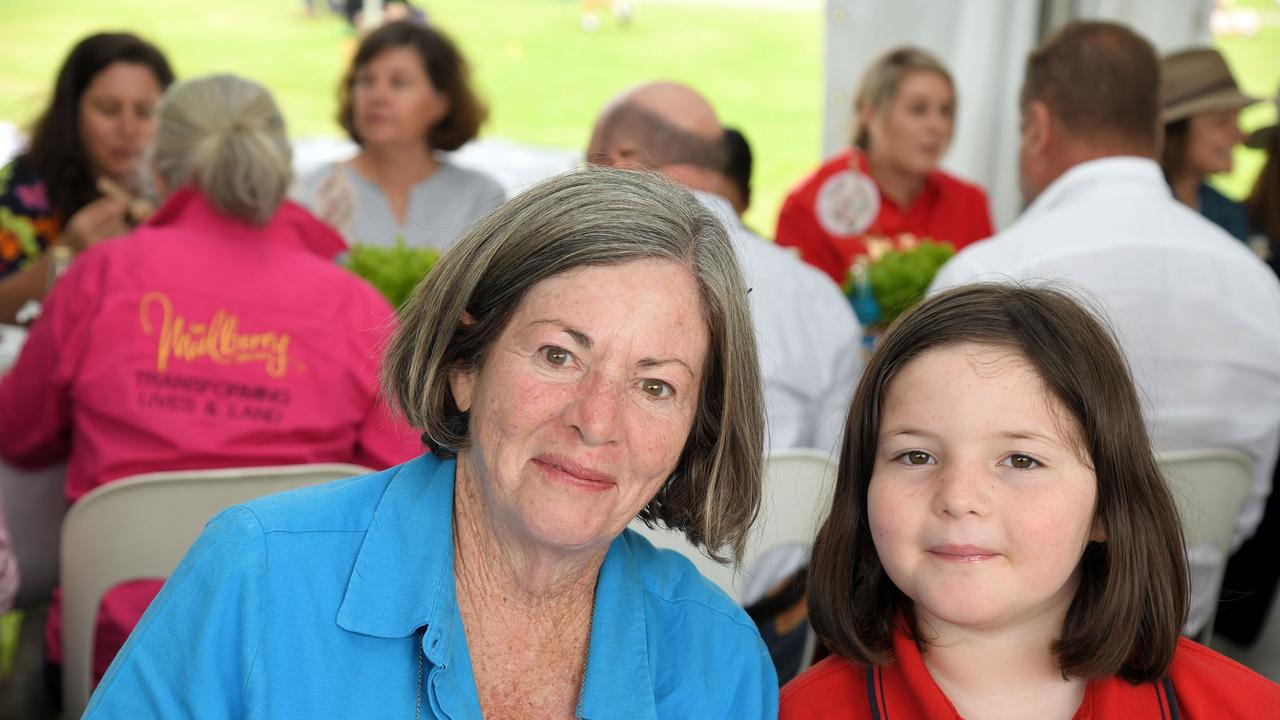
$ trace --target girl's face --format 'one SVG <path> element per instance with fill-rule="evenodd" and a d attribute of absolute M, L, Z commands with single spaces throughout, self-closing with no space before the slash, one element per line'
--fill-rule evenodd
<path fill-rule="evenodd" d="M 448 111 L 448 100 L 432 83 L 416 50 L 410 47 L 392 47 L 376 55 L 366 64 L 355 71 L 352 92 L 355 128 L 365 145 L 390 146 L 427 142 L 427 132 L 444 118 Z"/>
<path fill-rule="evenodd" d="M 1198 114 L 1189 118 L 1185 154 L 1186 168 L 1197 174 L 1229 173 L 1233 167 L 1232 150 L 1244 140 L 1238 124 L 1239 110 L 1225 110 Z"/>
<path fill-rule="evenodd" d="M 895 95 L 880 108 L 866 107 L 863 111 L 863 121 L 868 130 L 871 154 L 907 173 L 923 176 L 936 168 L 951 139 L 954 126 L 955 95 L 951 85 L 946 78 L 932 71 L 916 71 L 903 76 Z"/>
<path fill-rule="evenodd" d="M 868 499 L 869 522 L 876 551 L 889 578 L 913 601 L 918 622 L 936 629 L 947 626 L 976 630 L 995 630 L 1048 621 L 1061 625 L 1077 588 L 1079 563 L 1088 541 L 1105 539 L 1095 519 L 1096 478 L 1087 458 L 1081 458 L 1079 425 L 1052 395 L 1030 364 L 1014 349 L 965 342 L 933 349 L 907 364 L 887 388 Z"/>

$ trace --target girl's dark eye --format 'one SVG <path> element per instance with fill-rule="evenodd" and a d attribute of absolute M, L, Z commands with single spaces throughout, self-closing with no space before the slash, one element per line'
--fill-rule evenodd
<path fill-rule="evenodd" d="M 1039 466 L 1039 462 L 1030 456 L 1019 454 L 1010 455 L 1009 462 L 1010 466 L 1016 469 L 1033 469 Z"/>
<path fill-rule="evenodd" d="M 909 465 L 915 466 L 931 464 L 934 460 L 929 453 L 924 451 L 915 450 L 904 452 L 896 458 L 899 462 Z"/>

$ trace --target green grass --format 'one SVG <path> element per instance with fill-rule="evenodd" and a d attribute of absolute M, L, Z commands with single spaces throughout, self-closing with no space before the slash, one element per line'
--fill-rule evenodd
<path fill-rule="evenodd" d="M 662 77 L 687 82 L 706 93 L 725 123 L 742 128 L 756 152 L 755 199 L 747 223 L 771 236 L 777 210 L 788 187 L 818 163 L 821 143 L 823 14 L 809 2 L 797 9 L 735 8 L 652 2 L 640 3 L 635 24 L 624 28 L 606 16 L 598 33 L 579 31 L 577 0 L 426 0 L 434 22 L 453 35 L 472 62 L 476 82 L 493 109 L 485 134 L 542 146 L 582 149 L 595 114 L 610 97 L 630 85 Z M 57 0 L 0 0 L 0 119 L 25 125 L 42 106 L 59 62 L 76 39 L 95 30 L 129 28 L 157 42 L 168 53 L 181 77 L 227 70 L 260 80 L 276 94 L 295 136 L 337 135 L 334 88 L 355 41 L 339 20 L 329 16 L 303 17 L 300 0 L 223 0 L 201 3 L 160 2 L 156 0 Z M 1264 29 L 1252 38 L 1224 38 L 1220 44 L 1247 91 L 1273 98 L 1280 75 L 1274 48 L 1280 47 L 1280 11 L 1273 0 L 1242 0 L 1241 5 L 1256 5 L 1264 15 Z M 1260 152 L 1240 150 L 1235 174 L 1216 182 L 1236 198 L 1247 192 L 1262 161 Z M 1275 106 L 1262 103 L 1244 113 L 1242 124 L 1249 129 L 1273 120 Z"/>
<path fill-rule="evenodd" d="M 747 9 L 643 2 L 632 26 L 622 28 L 608 16 L 597 33 L 579 31 L 577 0 L 429 0 L 432 20 L 455 38 L 472 63 L 475 80 L 492 108 L 485 135 L 543 146 L 584 149 L 594 117 L 610 97 L 636 83 L 665 77 L 690 83 L 707 94 L 726 124 L 738 125 L 748 136 L 757 154 L 754 206 L 747 222 L 770 235 L 785 190 L 820 160 L 823 18 L 819 10 Z M 265 83 L 278 98 L 294 136 L 337 135 L 335 85 L 355 43 L 340 21 L 329 16 L 303 17 L 300 0 L 221 0 L 215 3 L 163 3 L 152 0 L 118 0 L 105 4 L 92 0 L 2 0 L 0 14 L 0 120 L 26 124 L 41 107 L 62 57 L 81 36 L 97 30 L 128 27 L 161 45 L 183 78 L 218 71 L 239 73 Z"/>

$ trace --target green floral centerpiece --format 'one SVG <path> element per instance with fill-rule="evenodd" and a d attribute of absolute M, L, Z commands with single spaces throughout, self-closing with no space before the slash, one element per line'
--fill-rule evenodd
<path fill-rule="evenodd" d="M 877 247 L 871 257 L 862 259 L 851 268 L 843 288 L 864 327 L 887 327 L 900 315 L 922 299 L 929 285 L 940 268 L 955 252 L 951 245 L 927 239 L 919 240 L 913 237 L 900 237 L 893 247 Z"/>
<path fill-rule="evenodd" d="M 439 250 L 432 247 L 408 247 L 402 237 L 397 237 L 395 244 L 390 247 L 360 244 L 353 245 L 344 262 L 347 268 L 370 283 L 384 295 L 393 307 L 399 308 L 415 287 L 428 273 L 439 257 Z"/>

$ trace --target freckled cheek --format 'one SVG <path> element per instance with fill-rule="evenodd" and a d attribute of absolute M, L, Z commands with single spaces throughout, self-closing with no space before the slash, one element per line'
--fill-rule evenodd
<path fill-rule="evenodd" d="M 691 421 L 680 414 L 674 413 L 669 415 L 657 414 L 639 407 L 632 407 L 627 409 L 630 416 L 626 422 L 628 447 L 631 454 L 630 462 L 645 475 L 656 474 L 666 475 L 677 463 L 689 436 Z"/>
<path fill-rule="evenodd" d="M 1006 531 L 1010 534 L 1014 547 L 1020 550 L 1021 555 L 1055 565 L 1063 564 L 1073 566 L 1078 561 L 1088 537 L 1091 518 L 1085 517 L 1083 513 L 1068 515 L 1063 512 L 1063 507 L 1071 507 L 1072 499 L 1061 499 L 1057 503 L 1047 504 L 1025 505 L 1019 512 L 1005 514 L 1006 522 Z"/>
<path fill-rule="evenodd" d="M 868 521 L 870 529 L 878 550 L 890 551 L 889 545 L 896 543 L 898 538 L 905 533 L 909 518 L 909 498 L 905 497 L 888 483 L 873 478 L 868 489 L 867 501 Z"/>

